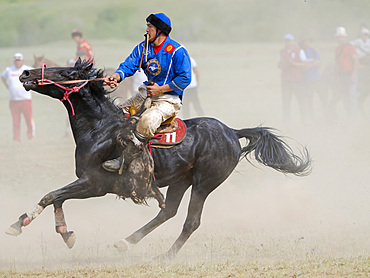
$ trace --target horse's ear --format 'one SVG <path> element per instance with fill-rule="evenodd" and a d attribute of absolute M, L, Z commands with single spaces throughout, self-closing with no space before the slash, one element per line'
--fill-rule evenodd
<path fill-rule="evenodd" d="M 81 58 L 79 57 L 74 66 L 76 66 L 82 63 Z"/>
<path fill-rule="evenodd" d="M 88 74 L 92 68 L 93 67 L 93 63 L 91 63 L 85 67 L 82 72 L 82 74 Z"/>

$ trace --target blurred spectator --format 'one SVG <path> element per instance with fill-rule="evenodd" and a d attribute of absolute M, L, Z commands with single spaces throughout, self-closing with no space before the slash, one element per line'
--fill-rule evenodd
<path fill-rule="evenodd" d="M 198 92 L 199 83 L 200 77 L 198 67 L 196 62 L 194 58 L 190 57 L 191 61 L 191 66 L 192 72 L 191 81 L 190 85 L 186 88 L 184 96 L 183 104 L 184 104 L 182 109 L 183 111 L 184 118 L 189 118 L 190 116 L 190 104 L 192 104 L 195 110 L 196 116 L 203 116 L 204 112 L 200 103 Z"/>
<path fill-rule="evenodd" d="M 135 94 L 139 93 L 139 89 L 138 89 L 140 85 L 142 85 L 146 80 L 147 82 L 147 77 L 144 72 L 143 70 L 139 71 L 136 71 L 132 78 L 132 89 L 133 95 L 137 95 Z"/>
<path fill-rule="evenodd" d="M 281 70 L 281 79 L 282 99 L 283 117 L 285 121 L 290 120 L 291 106 L 292 99 L 295 94 L 301 113 L 302 121 L 306 122 L 308 117 L 307 113 L 307 109 L 305 97 L 305 91 L 303 86 L 304 76 L 304 69 L 306 65 L 305 61 L 306 59 L 304 51 L 298 47 L 292 34 L 287 34 L 284 36 L 285 46 L 280 52 L 280 56 L 279 59 L 278 66 Z"/>
<path fill-rule="evenodd" d="M 82 38 L 82 31 L 78 29 L 76 29 L 72 31 L 72 37 L 76 43 L 77 44 L 76 59 L 77 60 L 79 56 L 78 55 L 79 51 L 85 51 L 86 53 L 87 60 L 94 62 L 94 54 L 90 43 L 86 40 Z"/>
<path fill-rule="evenodd" d="M 307 38 L 300 40 L 300 48 L 304 51 L 306 59 L 305 61 L 306 63 L 304 74 L 304 87 L 306 90 L 306 103 L 308 116 L 314 120 L 315 116 L 314 112 L 314 108 L 313 101 L 315 92 L 319 97 L 323 106 L 323 110 L 326 115 L 328 114 L 327 106 L 328 107 L 327 95 L 323 87 L 322 78 L 321 74 L 319 69 L 321 65 L 321 60 L 320 56 L 318 52 L 315 48 L 311 47 L 311 40 Z"/>
<path fill-rule="evenodd" d="M 356 48 L 359 62 L 359 65 L 363 65 L 366 66 L 370 64 L 370 37 L 369 39 L 370 34 L 369 30 L 365 27 L 364 26 L 361 28 L 361 32 L 360 37 L 350 42 Z"/>
<path fill-rule="evenodd" d="M 32 96 L 31 91 L 26 91 L 22 84 L 19 80 L 19 76 L 23 73 L 24 70 L 32 69 L 31 66 L 24 65 L 23 55 L 20 53 L 16 53 L 14 56 L 14 65 L 6 68 L 3 72 L 1 76 L 3 82 L 8 89 L 10 93 L 10 100 L 9 105 L 12 116 L 13 122 L 13 141 L 20 141 L 21 115 L 22 113 L 26 121 L 27 129 L 27 135 L 28 139 L 33 139 L 35 135 L 35 126 L 32 114 Z"/>
<path fill-rule="evenodd" d="M 370 33 L 368 28 L 363 25 L 360 30 L 360 37 L 352 41 L 351 40 L 351 44 L 356 47 L 357 52 L 359 61 L 358 76 L 358 104 L 360 109 L 364 113 L 363 105 L 368 97 L 370 92 L 370 81 L 368 77 L 370 76 Z"/>
<path fill-rule="evenodd" d="M 343 100 L 346 108 L 350 116 L 354 116 L 357 114 L 358 102 L 357 89 L 358 73 L 357 75 L 358 67 L 358 58 L 356 48 L 348 42 L 348 36 L 344 27 L 338 27 L 336 30 L 335 36 L 337 40 L 338 46 L 335 53 L 335 80 L 336 88 L 334 93 L 334 97 L 335 105 L 338 101 Z"/>
<path fill-rule="evenodd" d="M 66 65 L 69 67 L 73 67 L 75 64 L 75 60 L 73 59 L 68 59 Z"/>

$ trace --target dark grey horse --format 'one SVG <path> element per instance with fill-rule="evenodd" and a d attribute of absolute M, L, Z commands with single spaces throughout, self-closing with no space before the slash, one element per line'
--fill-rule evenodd
<path fill-rule="evenodd" d="M 191 194 L 187 217 L 181 234 L 169 250 L 162 257 L 173 258 L 191 235 L 199 227 L 204 203 L 209 194 L 219 186 L 233 171 L 240 160 L 253 152 L 256 160 L 260 163 L 285 174 L 306 175 L 311 171 L 311 162 L 307 149 L 303 149 L 299 156 L 293 153 L 289 146 L 280 138 L 272 133 L 269 128 L 260 127 L 237 130 L 230 128 L 216 119 L 203 117 L 185 120 L 187 135 L 181 144 L 168 149 L 153 148 L 156 186 L 149 184 L 132 186 L 126 172 L 122 175 L 105 171 L 101 166 L 102 162 L 117 157 L 122 149 L 116 138 L 118 131 L 125 136 L 130 136 L 138 120 L 136 117 L 123 117 L 122 112 L 110 102 L 100 80 L 104 73 L 95 69 L 87 62 L 82 63 L 78 61 L 74 67 L 62 67 L 24 71 L 20 78 L 26 88 L 62 101 L 67 109 L 76 145 L 75 159 L 77 180 L 59 189 L 46 194 L 31 212 L 23 214 L 16 223 L 11 226 L 6 233 L 19 236 L 22 227 L 27 225 L 42 212 L 46 206 L 53 204 L 55 212 L 56 231 L 60 234 L 71 249 L 75 240 L 74 233 L 67 230 L 62 207 L 64 201 L 70 199 L 81 199 L 101 196 L 111 193 L 139 202 L 149 197 L 155 197 L 161 205 L 161 195 L 157 187 L 168 187 L 164 204 L 155 218 L 128 237 L 117 242 L 114 246 L 124 250 L 131 244 L 135 244 L 160 225 L 176 215 L 180 203 L 186 190 L 191 186 Z M 39 79 L 48 79 L 57 82 L 73 80 L 96 80 L 86 83 L 80 81 L 78 89 L 65 89 L 56 85 L 38 85 Z M 238 140 L 242 138 L 246 138 L 249 143 L 242 148 Z M 131 194 L 135 191 L 135 197 Z M 140 193 L 136 192 L 140 188 Z"/>

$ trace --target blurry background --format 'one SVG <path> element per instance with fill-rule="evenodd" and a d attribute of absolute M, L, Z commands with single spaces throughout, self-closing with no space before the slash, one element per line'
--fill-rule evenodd
<path fill-rule="evenodd" d="M 234 128 L 254 127 L 260 125 L 274 127 L 295 148 L 302 144 L 308 147 L 314 162 L 314 170 L 310 176 L 302 178 L 286 176 L 259 165 L 252 159 L 253 167 L 246 160 L 242 161 L 227 181 L 210 195 L 206 203 L 201 226 L 179 254 L 179 261 L 233 262 L 296 260 L 370 256 L 370 213 L 369 172 L 369 99 L 364 100 L 362 113 L 356 121 L 349 120 L 342 104 L 337 105 L 337 115 L 328 118 L 318 96 L 314 98 L 315 121 L 302 124 L 296 102 L 293 102 L 291 122 L 283 121 L 280 86 L 280 71 L 277 66 L 279 52 L 284 46 L 283 35 L 293 33 L 297 40 L 305 36 L 313 39 L 312 44 L 320 53 L 322 61 L 321 72 L 333 66 L 336 43 L 334 36 L 336 27 L 345 26 L 350 39 L 358 37 L 361 24 L 370 25 L 370 1 L 366 0 L 215 0 L 201 1 L 197 0 L 177 1 L 170 0 L 136 1 L 70 1 L 0 0 L 0 71 L 13 63 L 13 53 L 20 52 L 24 53 L 25 64 L 33 65 L 33 55 L 45 57 L 64 66 L 76 53 L 76 45 L 71 36 L 72 29 L 81 28 L 84 37 L 92 44 L 98 68 L 116 68 L 142 39 L 146 28 L 145 18 L 151 13 L 164 12 L 171 18 L 173 29 L 171 37 L 185 45 L 191 55 L 196 59 L 200 73 L 199 97 L 206 116 L 214 117 Z M 112 196 L 96 199 L 67 201 L 64 206 L 68 227 L 76 232 L 77 242 L 73 250 L 67 250 L 60 236 L 55 233 L 52 207 L 47 208 L 17 239 L 3 233 L 20 215 L 30 210 L 46 193 L 74 181 L 74 140 L 66 135 L 66 110 L 60 102 L 33 92 L 33 108 L 37 137 L 32 141 L 26 141 L 24 121 L 22 124 L 22 143 L 12 143 L 11 117 L 8 106 L 8 90 L 0 84 L 0 227 L 0 268 L 11 269 L 82 266 L 91 263 L 130 263 L 148 260 L 169 248 L 181 230 L 186 213 L 188 197 L 184 199 L 178 215 L 148 236 L 133 250 L 123 255 L 118 255 L 112 246 L 118 240 L 129 235 L 157 214 L 158 210 L 156 202 L 149 201 L 149 207 L 135 205 L 130 201 L 121 201 Z"/>
<path fill-rule="evenodd" d="M 357 34 L 360 23 L 367 23 L 369 17 L 370 3 L 365 0 L 355 0 L 350 2 L 343 0 L 268 0 L 264 1 L 254 0 L 210 0 L 200 1 L 192 0 L 177 2 L 169 0 L 137 1 L 119 0 L 101 1 L 73 0 L 57 1 L 19 0 L 1 0 L 0 23 L 2 30 L 0 37 L 0 47 L 35 45 L 56 41 L 70 40 L 70 31 L 75 28 L 82 29 L 86 37 L 90 39 L 106 39 L 115 38 L 135 41 L 141 39 L 146 17 L 149 13 L 163 12 L 169 15 L 173 22 L 173 32 L 172 36 L 183 42 L 195 42 L 210 41 L 215 43 L 230 42 L 266 42 L 279 41 L 282 35 L 288 31 L 297 35 L 309 33 L 312 37 L 319 40 L 330 41 L 337 26 L 342 25 L 347 27 L 350 34 Z"/>

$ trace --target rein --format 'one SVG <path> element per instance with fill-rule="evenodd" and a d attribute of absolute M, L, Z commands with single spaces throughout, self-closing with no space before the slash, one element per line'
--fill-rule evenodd
<path fill-rule="evenodd" d="M 46 68 L 46 64 L 42 64 L 42 73 L 41 80 L 38 80 L 38 85 L 49 85 L 51 84 L 57 86 L 65 91 L 63 98 L 59 100 L 62 102 L 66 100 L 68 101 L 71 107 L 73 117 L 75 114 L 74 109 L 72 103 L 69 98 L 69 95 L 73 93 L 74 92 L 79 92 L 81 88 L 88 84 L 88 82 L 93 81 L 98 81 L 106 79 L 104 78 L 98 78 L 86 80 L 70 80 L 57 82 L 47 79 L 44 78 L 44 69 Z M 63 84 L 69 84 L 80 83 L 83 82 L 83 84 L 79 86 L 76 86 L 71 88 L 64 86 L 60 85 Z"/>

